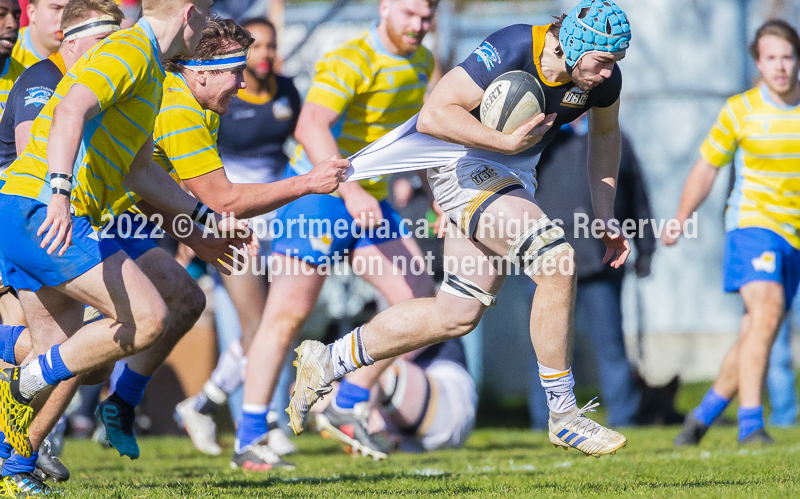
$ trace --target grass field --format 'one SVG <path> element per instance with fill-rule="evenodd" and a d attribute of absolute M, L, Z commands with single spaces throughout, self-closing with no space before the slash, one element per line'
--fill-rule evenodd
<path fill-rule="evenodd" d="M 772 447 L 739 449 L 734 425 L 712 429 L 699 448 L 675 450 L 670 443 L 678 428 L 626 429 L 630 444 L 616 455 L 594 460 L 572 450 L 565 452 L 550 445 L 545 433 L 534 433 L 524 429 L 478 428 L 464 449 L 420 455 L 397 454 L 382 462 L 346 457 L 337 445 L 310 435 L 296 439 L 302 453 L 294 458 L 298 469 L 261 474 L 228 469 L 232 436 L 222 438 L 227 447 L 224 456 L 214 459 L 195 452 L 188 438 L 141 438 L 142 456 L 137 462 L 117 457 L 116 451 L 102 449 L 92 442 L 68 440 L 63 458 L 73 472 L 73 479 L 61 489 L 72 497 L 103 498 L 140 498 L 373 497 L 401 496 L 430 497 L 456 496 L 473 497 L 509 496 L 528 497 L 686 497 L 800 497 L 800 429 L 770 429 L 778 444 Z M 703 394 L 704 386 L 689 386 L 682 390 L 677 405 L 685 410 Z"/>

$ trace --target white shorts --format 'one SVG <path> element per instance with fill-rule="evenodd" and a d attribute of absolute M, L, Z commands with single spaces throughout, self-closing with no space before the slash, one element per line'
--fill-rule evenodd
<path fill-rule="evenodd" d="M 464 367 L 454 362 L 441 360 L 432 363 L 425 371 L 430 383 L 430 400 L 427 412 L 415 436 L 403 437 L 400 447 L 403 451 L 416 452 L 440 449 L 456 449 L 462 446 L 474 430 L 478 397 L 474 382 Z"/>
<path fill-rule="evenodd" d="M 382 175 L 422 169 L 428 169 L 428 179 L 438 204 L 458 226 L 462 231 L 471 236 L 481 214 L 490 203 L 500 196 L 516 189 L 526 189 L 533 197 L 536 186 L 535 169 L 540 155 L 531 156 L 526 154 L 510 155 L 463 146 L 440 140 L 416 131 L 416 116 L 350 157 L 351 166 L 348 170 L 348 181 L 366 179 Z"/>

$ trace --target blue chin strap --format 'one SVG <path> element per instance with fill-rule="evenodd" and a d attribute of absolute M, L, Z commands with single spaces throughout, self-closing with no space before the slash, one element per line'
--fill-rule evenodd
<path fill-rule="evenodd" d="M 564 18 L 559 34 L 559 40 L 565 55 L 567 68 L 570 73 L 581 58 L 589 52 L 602 52 L 611 53 L 622 52 L 628 48 L 631 37 L 630 25 L 626 15 L 612 0 L 583 0 Z"/>

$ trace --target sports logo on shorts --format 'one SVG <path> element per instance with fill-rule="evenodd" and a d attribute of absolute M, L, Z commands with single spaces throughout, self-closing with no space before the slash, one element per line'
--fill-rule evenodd
<path fill-rule="evenodd" d="M 576 86 L 570 89 L 564 96 L 562 103 L 563 106 L 575 108 L 581 108 L 585 107 L 588 99 L 589 93 L 583 91 Z"/>
<path fill-rule="evenodd" d="M 482 45 L 475 49 L 473 53 L 477 55 L 478 59 L 484 63 L 488 72 L 492 70 L 495 64 L 498 64 L 502 62 L 497 50 L 488 41 L 484 41 Z"/>
<path fill-rule="evenodd" d="M 499 176 L 495 171 L 495 170 L 487 166 L 481 166 L 473 172 L 470 176 L 475 185 L 479 185 L 487 181 L 492 178 Z"/>
<path fill-rule="evenodd" d="M 776 269 L 776 257 L 775 252 L 771 251 L 765 251 L 757 258 L 753 258 L 751 262 L 755 271 L 759 272 L 774 273 Z"/>
<path fill-rule="evenodd" d="M 48 88 L 44 87 L 36 87 L 28 89 L 28 95 L 24 99 L 24 106 L 26 107 L 30 105 L 33 105 L 37 107 L 44 106 L 48 101 L 52 95 L 52 91 Z"/>
<path fill-rule="evenodd" d="M 318 251 L 326 255 L 330 255 L 333 239 L 331 235 L 326 234 L 320 237 L 309 237 L 309 241 L 311 246 L 313 250 Z"/>

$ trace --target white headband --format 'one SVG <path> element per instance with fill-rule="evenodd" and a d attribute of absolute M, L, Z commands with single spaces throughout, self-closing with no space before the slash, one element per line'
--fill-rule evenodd
<path fill-rule="evenodd" d="M 62 30 L 64 37 L 63 41 L 69 41 L 84 38 L 98 34 L 107 33 L 112 33 L 120 30 L 120 26 L 118 22 L 114 20 L 112 16 L 108 15 L 103 15 L 94 17 L 80 23 L 68 27 Z"/>
<path fill-rule="evenodd" d="M 242 49 L 236 51 L 216 56 L 209 59 L 201 59 L 181 60 L 176 62 L 190 70 L 197 71 L 228 70 L 242 69 L 246 68 L 247 62 L 247 54 L 246 50 Z"/>

